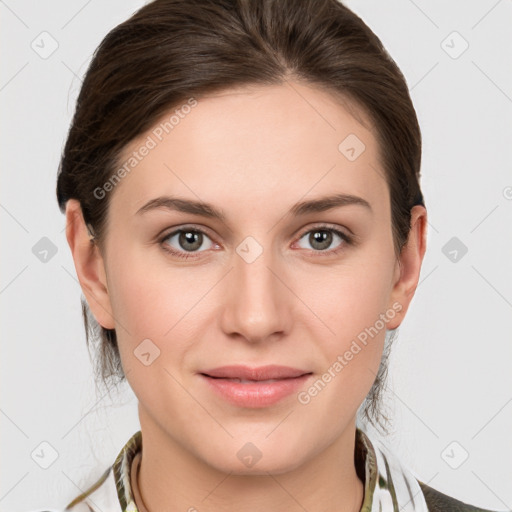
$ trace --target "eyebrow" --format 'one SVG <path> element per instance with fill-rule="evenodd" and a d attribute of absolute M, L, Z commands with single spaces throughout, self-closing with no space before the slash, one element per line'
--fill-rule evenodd
<path fill-rule="evenodd" d="M 135 213 L 138 215 L 157 209 L 165 209 L 203 216 L 208 218 L 217 219 L 224 223 L 226 222 L 226 216 L 223 211 L 218 209 L 212 205 L 204 202 L 167 196 L 162 196 L 152 199 L 145 204 Z M 358 196 L 350 194 L 335 194 L 311 200 L 303 201 L 293 205 L 289 212 L 294 216 L 301 216 L 312 213 L 322 212 L 339 207 L 350 205 L 360 205 L 372 212 L 372 208 L 368 201 Z"/>

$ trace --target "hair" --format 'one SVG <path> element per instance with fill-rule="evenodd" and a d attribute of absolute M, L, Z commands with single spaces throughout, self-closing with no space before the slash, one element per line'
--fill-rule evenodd
<path fill-rule="evenodd" d="M 379 39 L 359 17 L 337 0 L 156 0 L 143 7 L 108 33 L 96 50 L 85 74 L 59 165 L 56 192 L 60 210 L 64 213 L 68 198 L 79 200 L 85 223 L 94 235 L 93 241 L 102 251 L 105 243 L 109 195 L 94 193 L 111 179 L 121 164 L 120 157 L 123 150 L 132 140 L 148 131 L 169 111 L 193 98 L 200 98 L 221 90 L 250 85 L 279 85 L 292 79 L 327 91 L 365 113 L 375 127 L 380 159 L 390 193 L 393 245 L 397 258 L 409 236 L 412 206 L 425 203 L 420 189 L 421 137 L 419 125 L 404 76 Z M 100 377 L 105 386 L 125 380 L 119 353 L 115 329 L 106 329 L 98 324 L 82 296 L 82 311 L 88 348 L 91 337 L 97 341 L 96 383 Z M 389 346 L 387 342 L 378 373 L 364 404 L 363 417 L 378 428 L 387 419 L 379 408 L 385 384 Z"/>

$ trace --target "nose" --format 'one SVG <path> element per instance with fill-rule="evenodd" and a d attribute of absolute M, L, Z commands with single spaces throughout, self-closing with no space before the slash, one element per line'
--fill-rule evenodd
<path fill-rule="evenodd" d="M 221 317 L 221 325 L 224 332 L 229 336 L 242 338 L 251 343 L 262 342 L 268 339 L 275 340 L 289 332 L 291 324 L 293 301 L 293 294 L 289 288 L 290 275 L 285 271 L 286 267 L 273 256 L 270 250 L 265 250 L 253 260 L 250 256 L 250 252 L 255 250 L 254 246 L 244 253 L 243 246 L 240 251 L 233 254 L 233 267 L 224 281 Z"/>

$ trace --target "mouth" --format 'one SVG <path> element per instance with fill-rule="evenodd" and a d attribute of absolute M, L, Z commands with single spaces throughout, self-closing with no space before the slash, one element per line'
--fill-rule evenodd
<path fill-rule="evenodd" d="M 198 374 L 208 385 L 208 389 L 237 407 L 259 408 L 268 407 L 277 403 L 300 389 L 311 376 L 312 372 L 290 367 L 271 365 L 254 368 L 243 366 L 225 366 L 205 371 Z"/>
<path fill-rule="evenodd" d="M 214 379 L 221 379 L 232 382 L 236 382 L 245 384 L 258 383 L 268 383 L 277 382 L 285 379 L 277 379 L 255 380 L 247 379 L 235 378 L 215 377 L 205 374 L 201 374 Z"/>
<path fill-rule="evenodd" d="M 201 374 L 214 378 L 235 379 L 251 381 L 280 380 L 290 378 L 296 378 L 311 372 L 297 368 L 287 366 L 273 365 L 269 365 L 252 368 L 245 365 L 232 365 L 214 368 L 205 371 Z"/>

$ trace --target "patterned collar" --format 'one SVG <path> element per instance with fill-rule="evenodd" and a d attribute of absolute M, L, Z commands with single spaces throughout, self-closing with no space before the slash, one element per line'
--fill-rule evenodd
<path fill-rule="evenodd" d="M 364 482 L 364 499 L 360 512 L 428 512 L 426 501 L 416 476 L 407 468 L 379 441 L 371 441 L 363 430 L 356 428 L 355 462 L 357 474 Z M 114 463 L 93 486 L 76 498 L 65 508 L 64 512 L 139 512 L 135 504 L 130 481 L 130 471 L 133 458 L 142 449 L 142 434 L 139 430 L 129 439 L 116 458 Z"/>

